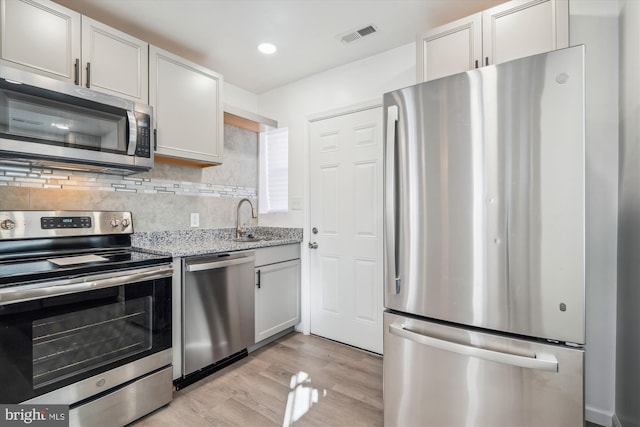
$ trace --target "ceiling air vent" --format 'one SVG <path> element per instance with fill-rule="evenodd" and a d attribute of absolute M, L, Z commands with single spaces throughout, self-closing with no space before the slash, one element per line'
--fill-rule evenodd
<path fill-rule="evenodd" d="M 373 25 L 369 25 L 365 27 L 354 31 L 351 31 L 347 33 L 340 36 L 339 37 L 343 43 L 350 43 L 354 41 L 358 40 L 364 37 L 374 34 L 379 30 Z"/>

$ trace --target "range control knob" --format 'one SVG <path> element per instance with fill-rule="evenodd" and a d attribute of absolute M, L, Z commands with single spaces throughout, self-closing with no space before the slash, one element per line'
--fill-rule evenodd
<path fill-rule="evenodd" d="M 14 229 L 16 225 L 14 221 L 9 219 L 7 219 L 0 222 L 0 228 L 4 230 L 12 230 Z"/>
<path fill-rule="evenodd" d="M 115 228 L 116 226 L 117 228 L 120 224 L 120 222 L 119 220 L 114 218 L 110 221 L 110 225 Z"/>
<path fill-rule="evenodd" d="M 121 222 L 123 228 L 127 228 L 130 224 L 130 220 L 127 218 L 123 218 Z"/>

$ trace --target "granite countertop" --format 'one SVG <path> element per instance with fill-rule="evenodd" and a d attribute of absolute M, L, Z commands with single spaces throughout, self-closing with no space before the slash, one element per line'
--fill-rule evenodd
<path fill-rule="evenodd" d="M 146 232 L 132 234 L 132 244 L 133 248 L 141 251 L 163 255 L 169 255 L 175 257 L 183 257 L 233 251 L 246 250 L 287 244 L 298 243 L 302 241 L 302 228 L 256 227 L 248 230 L 248 234 L 255 236 L 256 240 L 239 242 L 235 240 L 235 228 L 219 229 L 194 229 L 170 231 Z"/>

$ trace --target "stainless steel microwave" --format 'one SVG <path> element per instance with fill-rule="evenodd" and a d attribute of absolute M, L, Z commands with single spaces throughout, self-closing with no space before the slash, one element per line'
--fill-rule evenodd
<path fill-rule="evenodd" d="M 0 66 L 0 163 L 6 164 L 80 170 L 125 175 L 147 171 L 153 167 L 154 157 L 151 141 L 153 108 L 136 102 L 108 95 L 78 86 L 4 66 Z"/>

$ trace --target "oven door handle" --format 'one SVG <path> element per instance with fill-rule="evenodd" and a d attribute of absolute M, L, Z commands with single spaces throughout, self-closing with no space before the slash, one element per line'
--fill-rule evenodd
<path fill-rule="evenodd" d="M 26 301 L 51 297 L 112 287 L 135 283 L 142 281 L 153 280 L 170 277 L 174 271 L 170 264 L 165 266 L 153 267 L 89 276 L 71 279 L 66 279 L 49 282 L 40 283 L 32 286 L 16 287 L 11 287 L 0 290 L 0 305 L 14 303 L 18 303 Z"/>

